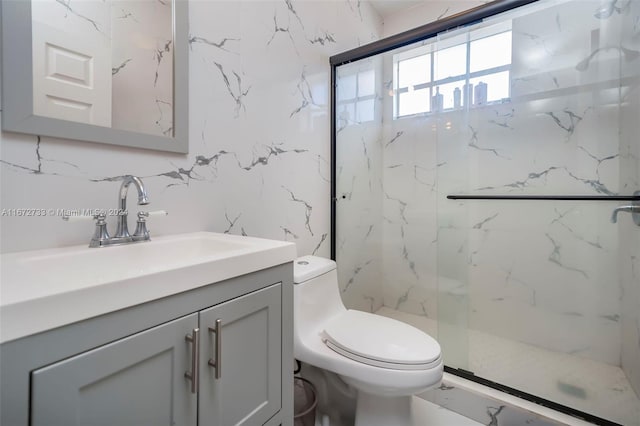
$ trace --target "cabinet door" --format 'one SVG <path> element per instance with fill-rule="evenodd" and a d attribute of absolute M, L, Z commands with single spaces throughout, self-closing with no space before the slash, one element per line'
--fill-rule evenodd
<path fill-rule="evenodd" d="M 191 371 L 191 357 L 192 345 L 185 338 L 197 326 L 197 313 L 186 316 L 40 369 L 32 373 L 31 425 L 36 426 L 108 426 L 159 426 L 164 425 L 197 426 L 197 395 L 191 393 L 190 381 L 185 376 L 185 372 Z"/>
<path fill-rule="evenodd" d="M 281 284 L 276 284 L 271 286 L 200 312 L 200 325 L 202 332 L 200 359 L 200 369 L 201 375 L 199 401 L 199 424 L 203 426 L 262 425 L 281 408 Z M 219 335 L 215 334 L 216 320 L 220 320 Z M 209 365 L 209 360 L 216 363 L 216 367 Z M 216 352 L 220 352 L 220 358 L 216 358 Z M 219 375 L 216 379 L 216 368 Z"/>

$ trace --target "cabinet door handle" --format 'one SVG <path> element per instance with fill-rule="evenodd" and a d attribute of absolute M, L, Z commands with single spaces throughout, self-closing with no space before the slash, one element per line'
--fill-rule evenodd
<path fill-rule="evenodd" d="M 191 392 L 195 394 L 198 392 L 198 381 L 199 374 L 198 370 L 199 360 L 199 328 L 194 328 L 191 334 L 187 334 L 185 338 L 186 341 L 191 343 L 192 348 L 191 365 L 191 372 L 185 372 L 184 376 L 191 381 Z"/>
<path fill-rule="evenodd" d="M 215 369 L 215 379 L 219 379 L 221 376 L 221 330 L 222 322 L 220 318 L 215 321 L 215 328 L 209 327 L 209 332 L 215 333 L 215 359 L 209 359 L 207 364 Z"/>

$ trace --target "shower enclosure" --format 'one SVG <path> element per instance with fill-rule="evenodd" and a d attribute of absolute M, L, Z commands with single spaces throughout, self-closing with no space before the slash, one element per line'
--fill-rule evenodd
<path fill-rule="evenodd" d="M 501 1 L 332 58 L 335 89 L 333 96 L 334 126 L 333 256 L 337 260 L 343 298 L 348 307 L 374 312 L 408 322 L 437 338 L 442 347 L 447 371 L 513 392 L 519 395 L 602 424 L 640 425 L 640 70 L 640 0 Z"/>

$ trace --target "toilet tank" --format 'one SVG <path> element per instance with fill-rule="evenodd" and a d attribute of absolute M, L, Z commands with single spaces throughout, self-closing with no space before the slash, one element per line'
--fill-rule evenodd
<path fill-rule="evenodd" d="M 315 256 L 304 256 L 294 260 L 294 333 L 309 333 L 324 329 L 324 323 L 329 319 L 338 314 L 343 313 L 346 309 L 341 299 L 337 278 L 336 263 L 332 260 Z"/>
<path fill-rule="evenodd" d="M 294 265 L 294 284 L 301 284 L 306 283 L 313 279 L 321 276 L 333 270 L 336 270 L 336 264 L 333 260 L 310 255 L 308 256 L 304 256 L 296 259 Z"/>

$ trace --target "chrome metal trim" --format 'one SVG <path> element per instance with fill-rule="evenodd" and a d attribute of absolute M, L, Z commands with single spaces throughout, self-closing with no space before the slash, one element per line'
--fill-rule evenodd
<path fill-rule="evenodd" d="M 198 393 L 199 383 L 199 374 L 198 370 L 199 366 L 199 328 L 194 328 L 191 334 L 187 334 L 184 339 L 192 345 L 191 364 L 191 372 L 185 372 L 184 376 L 191 381 L 191 393 L 195 394 Z"/>
<path fill-rule="evenodd" d="M 631 214 L 633 222 L 638 226 L 640 226 L 640 198 L 639 200 L 634 201 L 629 205 L 619 206 L 614 209 L 612 213 L 611 220 L 612 223 L 617 223 L 617 216 L 619 212 L 627 212 Z M 640 191 L 636 191 L 634 194 L 634 197 L 640 197 Z"/>
<path fill-rule="evenodd" d="M 221 332 L 222 322 L 220 318 L 215 321 L 215 328 L 209 327 L 208 329 L 210 333 L 215 333 L 215 360 L 212 358 L 208 360 L 208 365 L 216 369 L 214 375 L 215 379 L 219 379 L 221 376 Z"/>
<path fill-rule="evenodd" d="M 118 213 L 119 213 L 116 232 L 113 238 L 118 239 L 122 239 L 131 238 L 128 230 L 127 219 L 128 217 L 126 204 L 129 185 L 133 183 L 138 193 L 138 205 L 145 205 L 149 203 L 147 192 L 141 179 L 135 176 L 129 175 L 125 175 L 123 179 L 119 192 L 118 205 Z"/>

